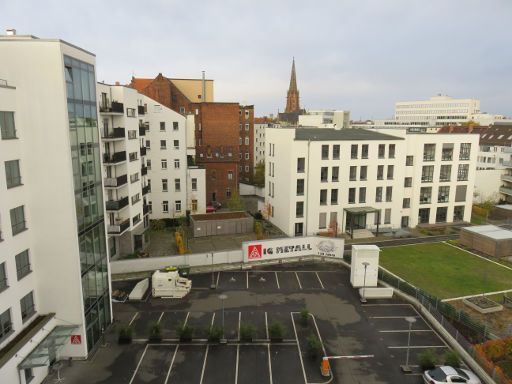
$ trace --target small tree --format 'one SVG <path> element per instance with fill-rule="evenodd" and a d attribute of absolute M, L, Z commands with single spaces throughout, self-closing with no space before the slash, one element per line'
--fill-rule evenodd
<path fill-rule="evenodd" d="M 165 227 L 165 222 L 162 220 L 158 219 L 156 220 L 152 220 L 151 223 L 151 228 L 156 231 L 159 231 L 164 229 Z"/>
<path fill-rule="evenodd" d="M 460 358 L 458 354 L 453 350 L 449 349 L 444 355 L 444 364 L 447 365 L 457 368 L 460 367 Z"/>
<path fill-rule="evenodd" d="M 221 327 L 213 325 L 209 329 L 208 336 L 208 340 L 211 342 L 219 342 L 223 334 L 223 331 Z"/>
<path fill-rule="evenodd" d="M 152 342 L 159 342 L 162 340 L 162 336 L 161 327 L 159 323 L 154 323 L 150 326 L 149 331 L 149 340 Z"/>
<path fill-rule="evenodd" d="M 307 308 L 305 308 L 300 311 L 300 322 L 302 325 L 302 326 L 306 327 L 308 326 L 309 312 Z"/>
<path fill-rule="evenodd" d="M 258 240 L 260 240 L 264 238 L 263 231 L 263 227 L 260 221 L 255 220 L 254 223 L 254 231 Z"/>
<path fill-rule="evenodd" d="M 434 369 L 436 365 L 437 361 L 437 356 L 434 352 L 433 350 L 426 350 L 418 355 L 419 363 L 422 370 L 425 370 Z"/>
<path fill-rule="evenodd" d="M 322 350 L 322 345 L 320 341 L 316 335 L 310 334 L 312 335 L 308 336 L 306 340 L 307 344 L 307 353 L 310 358 L 314 360 L 321 356 Z"/>
<path fill-rule="evenodd" d="M 180 324 L 177 329 L 177 332 L 180 339 L 180 341 L 191 341 L 192 339 L 193 334 L 194 330 L 193 328 L 189 326 L 184 324 Z"/>
<path fill-rule="evenodd" d="M 271 339 L 275 341 L 282 341 L 284 336 L 285 330 L 285 326 L 281 323 L 276 321 L 276 322 L 271 323 L 269 327 L 269 334 Z"/>
<path fill-rule="evenodd" d="M 256 329 L 253 324 L 247 323 L 240 325 L 240 340 L 245 341 L 251 341 L 252 343 L 252 340 L 256 332 Z"/>
<path fill-rule="evenodd" d="M 243 203 L 240 198 L 238 191 L 234 191 L 232 194 L 230 199 L 228 200 L 227 205 L 230 211 L 239 211 L 244 210 L 244 206 Z"/>
<path fill-rule="evenodd" d="M 259 187 L 263 187 L 265 184 L 265 163 L 261 160 L 255 167 L 255 172 L 253 180 L 255 185 Z"/>
<path fill-rule="evenodd" d="M 118 336 L 118 343 L 121 344 L 130 344 L 132 341 L 132 334 L 133 332 L 131 327 L 129 326 L 124 326 L 119 329 Z"/>

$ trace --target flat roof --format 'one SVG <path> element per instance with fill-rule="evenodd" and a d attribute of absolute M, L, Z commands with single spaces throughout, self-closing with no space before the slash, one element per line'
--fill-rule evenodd
<path fill-rule="evenodd" d="M 189 215 L 195 221 L 207 221 L 218 220 L 235 219 L 251 217 L 245 212 L 243 211 L 236 211 L 232 212 L 221 212 L 217 213 L 197 214 Z"/>
<path fill-rule="evenodd" d="M 330 140 L 351 141 L 362 140 L 370 140 L 374 141 L 387 140 L 404 140 L 404 138 L 399 137 L 359 128 L 360 129 L 344 128 L 339 129 L 327 128 L 295 128 L 295 140 L 327 141 Z"/>
<path fill-rule="evenodd" d="M 512 239 L 512 231 L 508 230 L 492 225 L 480 225 L 482 226 L 477 226 L 462 228 L 465 230 L 470 232 L 479 234 L 486 237 L 496 240 Z"/>

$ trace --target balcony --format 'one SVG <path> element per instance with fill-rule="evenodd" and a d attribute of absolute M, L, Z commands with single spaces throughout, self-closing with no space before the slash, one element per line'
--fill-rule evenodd
<path fill-rule="evenodd" d="M 142 126 L 139 126 L 139 136 L 145 136 L 146 130 L 146 128 Z"/>
<path fill-rule="evenodd" d="M 145 111 L 144 106 L 139 105 L 138 108 L 138 115 L 144 115 L 145 113 Z"/>
<path fill-rule="evenodd" d="M 142 168 L 141 166 L 141 174 L 142 176 L 147 175 L 147 170 L 148 172 L 147 166 L 143 166 Z"/>
<path fill-rule="evenodd" d="M 512 161 L 504 161 L 503 164 L 504 167 L 511 167 L 512 169 Z"/>
<path fill-rule="evenodd" d="M 110 104 L 108 103 L 101 103 L 100 106 L 100 113 L 105 114 L 124 114 L 124 105 L 125 104 L 114 101 L 113 100 Z"/>
<path fill-rule="evenodd" d="M 502 187 L 499 188 L 499 192 L 506 195 L 512 196 L 512 188 L 510 188 L 502 186 Z"/>
<path fill-rule="evenodd" d="M 112 141 L 121 140 L 125 139 L 126 135 L 125 129 L 123 128 L 115 128 L 111 130 L 104 130 L 102 133 L 102 140 L 107 141 Z"/>
<path fill-rule="evenodd" d="M 113 225 L 108 225 L 108 229 L 107 230 L 109 235 L 120 235 L 126 231 L 130 226 L 130 219 L 125 219 L 127 220 L 121 221 Z"/>
<path fill-rule="evenodd" d="M 143 215 L 145 215 L 149 213 L 149 205 L 144 204 L 143 207 Z"/>
<path fill-rule="evenodd" d="M 147 151 L 146 152 L 146 147 L 140 147 L 140 154 L 141 156 L 145 156 Z"/>
<path fill-rule="evenodd" d="M 150 185 L 146 185 L 148 186 L 144 186 L 142 189 L 142 194 L 143 196 L 150 192 L 151 190 Z"/>
<path fill-rule="evenodd" d="M 123 175 L 116 178 L 105 178 L 104 180 L 104 184 L 105 188 L 117 188 L 127 184 L 127 175 Z"/>
<path fill-rule="evenodd" d="M 109 211 L 116 211 L 120 210 L 125 207 L 128 206 L 129 202 L 129 197 L 125 197 L 118 200 L 114 200 L 106 201 L 106 210 Z"/>
<path fill-rule="evenodd" d="M 508 154 L 512 153 L 512 147 L 505 147 L 502 149 L 503 153 L 507 153 Z"/>
<path fill-rule="evenodd" d="M 111 155 L 108 154 L 104 154 L 103 162 L 106 164 L 116 164 L 121 163 L 126 161 L 126 151 L 123 151 L 119 152 L 115 152 L 115 153 Z"/>

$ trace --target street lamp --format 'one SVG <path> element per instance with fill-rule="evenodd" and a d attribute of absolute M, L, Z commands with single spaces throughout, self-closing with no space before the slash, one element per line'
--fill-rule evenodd
<path fill-rule="evenodd" d="M 214 275 L 214 270 L 212 269 L 214 269 L 213 265 L 214 259 L 213 261 L 214 254 L 212 251 L 211 255 L 211 259 L 212 263 L 211 267 L 212 271 L 212 280 L 210 288 L 213 289 L 217 288 L 216 287 Z"/>
<path fill-rule="evenodd" d="M 365 292 L 366 285 L 366 281 L 367 267 L 371 264 L 368 262 L 363 262 L 362 264 L 364 267 L 364 273 L 363 288 L 363 292 L 361 299 L 360 298 L 361 303 L 365 303 L 367 302 Z"/>
<path fill-rule="evenodd" d="M 410 341 L 412 325 L 416 322 L 416 318 L 410 316 L 405 318 L 409 325 L 408 334 L 408 338 L 406 356 L 406 361 L 405 365 L 402 365 L 401 368 L 404 373 L 408 373 L 412 372 L 412 370 L 409 365 L 409 361 Z"/>
<path fill-rule="evenodd" d="M 229 297 L 225 294 L 222 294 L 218 296 L 222 303 L 222 337 L 220 341 L 220 343 L 225 344 L 227 341 L 225 337 L 225 333 L 224 328 L 225 330 L 224 323 L 224 318 L 225 320 L 224 311 L 224 301 Z"/>

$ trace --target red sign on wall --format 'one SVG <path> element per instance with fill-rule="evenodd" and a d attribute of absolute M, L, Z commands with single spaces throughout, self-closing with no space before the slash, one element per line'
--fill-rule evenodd
<path fill-rule="evenodd" d="M 262 257 L 262 245 L 260 244 L 257 244 L 253 245 L 249 245 L 248 248 L 248 259 L 261 259 Z"/>
<path fill-rule="evenodd" d="M 71 344 L 81 344 L 81 335 L 71 335 L 70 338 Z"/>

